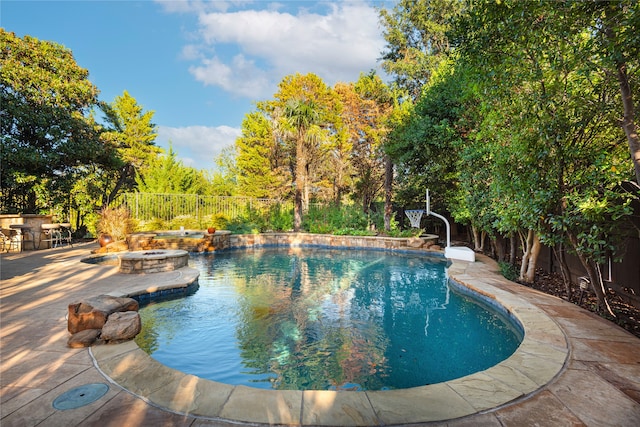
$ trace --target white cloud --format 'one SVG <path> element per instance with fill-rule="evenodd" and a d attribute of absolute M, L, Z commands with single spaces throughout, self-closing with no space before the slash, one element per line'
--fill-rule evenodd
<path fill-rule="evenodd" d="M 165 11 L 172 13 L 173 12 L 182 13 L 199 12 L 205 12 L 211 10 L 225 11 L 234 5 L 239 5 L 247 3 L 246 1 L 241 1 L 233 0 L 229 1 L 215 0 L 155 0 L 157 3 L 161 4 Z"/>
<path fill-rule="evenodd" d="M 360 73 L 377 67 L 377 60 L 384 45 L 384 41 L 378 26 L 378 14 L 374 8 L 363 2 L 348 2 L 328 5 L 326 14 L 308 12 L 305 8 L 310 3 L 300 2 L 302 6 L 295 14 L 268 8 L 264 10 L 244 10 L 232 12 L 200 12 L 199 17 L 202 46 L 215 49 L 216 55 L 200 53 L 201 62 L 189 69 L 195 78 L 207 85 L 218 86 L 229 92 L 256 100 L 271 96 L 275 91 L 278 82 L 287 75 L 298 72 L 304 74 L 311 72 L 318 75 L 331 85 L 338 81 L 355 81 Z M 190 51 L 191 57 L 196 58 L 194 51 Z"/>
<path fill-rule="evenodd" d="M 206 85 L 211 85 L 221 87 L 226 91 L 253 99 L 259 98 L 264 87 L 269 85 L 269 80 L 267 74 L 262 70 L 255 66 L 254 61 L 248 60 L 240 54 L 235 56 L 229 64 L 225 64 L 219 58 L 215 56 L 211 59 L 202 59 L 202 65 L 190 68 L 189 71 L 195 76 L 197 80 L 202 82 Z"/>
<path fill-rule="evenodd" d="M 234 144 L 237 137 L 240 136 L 240 129 L 227 126 L 208 127 L 204 126 L 192 126 L 176 128 L 174 127 L 158 126 L 158 131 L 157 144 L 167 150 L 170 141 L 172 143 L 174 151 L 178 154 L 179 159 L 187 166 L 191 166 L 200 169 L 212 169 L 215 165 L 215 157 L 225 148 Z"/>

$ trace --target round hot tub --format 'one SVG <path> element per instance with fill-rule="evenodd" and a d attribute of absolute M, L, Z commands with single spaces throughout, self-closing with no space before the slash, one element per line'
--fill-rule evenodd
<path fill-rule="evenodd" d="M 159 250 L 138 251 L 130 252 L 119 255 L 120 260 L 119 269 L 121 273 L 129 273 L 133 274 L 140 273 L 153 273 L 171 271 L 187 266 L 189 256 L 187 251 L 183 250 L 173 250 L 157 249 Z"/>

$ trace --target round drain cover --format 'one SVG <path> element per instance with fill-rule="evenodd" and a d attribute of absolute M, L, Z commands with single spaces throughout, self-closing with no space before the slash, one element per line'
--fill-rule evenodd
<path fill-rule="evenodd" d="M 103 383 L 95 383 L 93 384 L 89 384 L 77 387 L 62 394 L 55 399 L 53 403 L 53 408 L 60 410 L 74 409 L 80 407 L 90 404 L 102 397 L 109 389 L 108 385 Z"/>

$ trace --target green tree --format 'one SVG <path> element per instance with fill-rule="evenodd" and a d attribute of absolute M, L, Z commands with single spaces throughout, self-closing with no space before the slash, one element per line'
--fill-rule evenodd
<path fill-rule="evenodd" d="M 342 137 L 342 126 L 339 115 L 340 105 L 334 92 L 317 75 L 310 73 L 305 75 L 296 74 L 285 77 L 279 85 L 279 90 L 275 95 L 274 100 L 261 105 L 271 118 L 275 126 L 273 135 L 279 148 L 287 157 L 292 176 L 292 184 L 294 195 L 294 230 L 299 231 L 302 225 L 303 213 L 308 209 L 312 187 L 317 190 L 322 181 L 322 173 L 327 169 L 319 167 L 325 163 L 326 157 L 335 140 Z"/>
<path fill-rule="evenodd" d="M 602 278 L 597 272 L 597 264 L 603 261 L 604 254 L 620 236 L 612 231 L 626 218 L 629 197 L 617 190 L 625 174 L 631 177 L 631 168 L 622 169 L 619 145 L 614 143 L 619 128 L 615 118 L 619 103 L 614 77 L 606 68 L 603 53 L 591 48 L 599 29 L 589 26 L 577 11 L 575 2 L 479 2 L 473 3 L 469 14 L 459 27 L 461 51 L 467 64 L 478 71 L 487 113 L 477 134 L 490 148 L 492 159 L 492 191 L 495 196 L 496 228 L 505 231 L 518 230 L 521 234 L 524 254 L 520 279 L 532 282 L 540 243 L 555 244 L 563 240 L 570 242 L 588 272 L 602 307 L 606 305 Z"/>
<path fill-rule="evenodd" d="M 271 198 L 286 197 L 289 191 L 285 184 L 290 181 L 290 172 L 280 146 L 276 142 L 274 135 L 272 120 L 268 117 L 264 111 L 254 111 L 246 115 L 242 123 L 242 135 L 236 139 L 236 165 L 238 185 L 238 191 L 245 196 L 264 198 Z"/>
<path fill-rule="evenodd" d="M 99 139 L 99 129 L 90 113 L 97 102 L 98 89 L 88 80 L 88 71 L 78 66 L 73 57 L 72 52 L 59 44 L 43 41 L 27 36 L 22 39 L 0 28 L 0 102 L 2 113 L 0 124 L 2 175 L 2 201 L 0 209 L 5 212 L 27 212 L 36 213 L 44 209 L 49 210 L 56 204 L 68 204 L 68 196 L 74 181 L 93 165 L 110 165 L 113 160 L 112 154 Z"/>
<path fill-rule="evenodd" d="M 446 59 L 450 52 L 450 43 L 448 33 L 453 18 L 462 10 L 463 2 L 458 0 L 399 0 L 390 11 L 383 8 L 379 10 L 380 21 L 383 28 L 383 35 L 387 43 L 382 53 L 382 64 L 385 71 L 394 77 L 395 84 L 406 90 L 413 99 L 418 99 L 424 85 L 428 83 L 434 72 L 440 67 L 440 62 Z"/>
<path fill-rule="evenodd" d="M 208 189 L 209 184 L 202 171 L 192 167 L 188 167 L 178 160 L 171 143 L 170 143 L 168 152 L 152 161 L 148 166 L 144 177 L 138 175 L 136 179 L 139 192 L 166 194 L 205 194 Z"/>
<path fill-rule="evenodd" d="M 105 207 L 110 201 L 114 200 L 121 190 L 131 190 L 135 188 L 137 175 L 143 180 L 148 169 L 162 151 L 155 143 L 157 134 L 155 125 L 151 122 L 154 112 L 150 111 L 144 112 L 142 107 L 137 102 L 128 92 L 124 91 L 122 96 L 117 96 L 111 104 L 102 103 L 101 105 L 108 128 L 103 132 L 103 138 L 114 147 L 118 154 L 119 163 L 113 172 L 113 178 L 107 182 L 102 202 Z"/>

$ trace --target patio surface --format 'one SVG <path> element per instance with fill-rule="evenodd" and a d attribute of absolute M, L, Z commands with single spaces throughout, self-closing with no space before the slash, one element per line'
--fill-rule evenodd
<path fill-rule="evenodd" d="M 476 374 L 475 380 L 492 377 L 493 382 L 465 379 L 425 387 L 389 392 L 274 392 L 214 383 L 183 374 L 160 365 L 131 343 L 71 350 L 65 345 L 69 336 L 65 317 L 68 303 L 101 294 L 123 295 L 138 287 L 160 287 L 192 278 L 192 270 L 144 275 L 119 274 L 114 267 L 80 263 L 98 245 L 84 244 L 75 247 L 2 254 L 0 260 L 0 426 L 219 426 L 268 424 L 349 425 L 550 426 L 636 426 L 640 424 L 640 339 L 595 315 L 562 300 L 507 281 L 496 274 L 497 268 L 492 260 L 479 255 L 477 263 L 455 262 L 448 273 L 458 281 L 484 292 L 499 294 L 499 300 L 515 306 L 520 318 L 528 318 L 522 352 L 495 369 Z M 109 384 L 109 391 L 94 403 L 74 409 L 58 410 L 52 406 L 53 401 L 66 391 L 91 383 Z M 425 423 L 413 422 L 426 413 L 435 414 L 433 420 L 451 414 L 455 419 Z M 535 314 L 540 309 L 549 316 Z"/>

